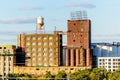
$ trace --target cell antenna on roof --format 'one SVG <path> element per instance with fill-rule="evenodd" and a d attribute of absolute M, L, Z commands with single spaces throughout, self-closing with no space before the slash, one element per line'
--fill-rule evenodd
<path fill-rule="evenodd" d="M 71 12 L 71 20 L 82 20 L 87 19 L 87 12 L 85 11 L 74 11 L 76 12 Z"/>

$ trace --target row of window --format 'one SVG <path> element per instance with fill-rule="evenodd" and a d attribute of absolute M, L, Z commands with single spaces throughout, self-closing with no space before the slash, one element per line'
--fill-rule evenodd
<path fill-rule="evenodd" d="M 120 66 L 98 66 L 101 68 L 105 67 L 108 68 L 106 67 L 111 68 L 118 68 Z"/>
<path fill-rule="evenodd" d="M 6 49 L 6 47 L 0 47 L 0 49 Z"/>
<path fill-rule="evenodd" d="M 58 42 L 37 42 L 39 43 L 34 42 L 30 43 L 32 42 L 28 42 L 27 41 L 26 46 L 31 46 L 29 45 L 36 46 L 34 45 L 42 46 L 40 45 L 46 46 L 47 45 L 52 46 L 56 44 L 57 46 L 58 44 Z"/>
<path fill-rule="evenodd" d="M 99 59 L 99 61 L 120 61 L 120 59 Z"/>
<path fill-rule="evenodd" d="M 55 63 L 45 63 L 40 66 L 55 66 L 57 64 Z M 34 63 L 32 64 L 28 63 L 25 65 L 30 66 L 36 66 L 38 65 Z"/>
<path fill-rule="evenodd" d="M 107 63 L 99 63 L 99 65 L 107 65 L 105 64 L 112 65 L 110 64 L 116 65 L 120 65 L 120 62 L 113 63 L 109 63 L 105 62 Z"/>
<path fill-rule="evenodd" d="M 52 37 L 27 37 L 26 40 L 48 40 L 46 39 L 53 40 L 53 39 L 56 40 L 54 39 L 58 40 L 58 37 L 50 36 Z"/>
<path fill-rule="evenodd" d="M 48 56 L 46 55 L 53 56 L 54 54 L 54 56 L 59 53 L 26 53 L 26 56 Z"/>
<path fill-rule="evenodd" d="M 32 48 L 26 48 L 26 52 L 28 52 L 32 50 L 32 51 L 36 51 L 49 52 L 54 52 L 52 51 L 57 52 L 58 52 L 58 48 L 37 48 L 39 49 L 34 48 L 30 49 Z"/>
<path fill-rule="evenodd" d="M 54 57 L 48 58 L 46 57 L 42 58 L 44 57 L 40 58 L 34 58 L 36 57 L 30 59 L 33 61 L 33 62 L 37 60 L 38 61 L 54 61 L 52 60 L 56 61 L 56 58 Z"/>

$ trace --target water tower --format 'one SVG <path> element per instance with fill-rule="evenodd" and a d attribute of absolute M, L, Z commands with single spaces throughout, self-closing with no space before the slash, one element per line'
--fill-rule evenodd
<path fill-rule="evenodd" d="M 44 22 L 44 18 L 40 16 L 38 17 L 37 18 L 36 30 L 36 33 L 42 33 L 44 31 L 43 28 Z"/>

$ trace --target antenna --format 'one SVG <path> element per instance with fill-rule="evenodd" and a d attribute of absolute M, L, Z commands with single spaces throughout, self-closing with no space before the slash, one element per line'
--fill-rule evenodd
<path fill-rule="evenodd" d="M 82 20 L 87 19 L 87 12 L 85 11 L 74 11 L 76 12 L 71 12 L 71 20 Z"/>

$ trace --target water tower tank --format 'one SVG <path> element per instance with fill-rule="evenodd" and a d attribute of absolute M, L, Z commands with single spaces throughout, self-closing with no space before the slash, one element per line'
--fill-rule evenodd
<path fill-rule="evenodd" d="M 42 27 L 44 24 L 44 18 L 40 16 L 41 17 L 37 17 L 37 27 Z"/>

